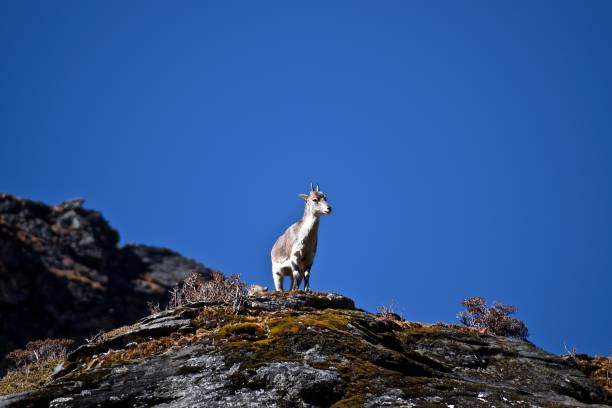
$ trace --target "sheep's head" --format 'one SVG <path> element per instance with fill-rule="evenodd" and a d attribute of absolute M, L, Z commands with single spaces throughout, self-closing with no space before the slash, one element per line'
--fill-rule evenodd
<path fill-rule="evenodd" d="M 318 183 L 315 187 L 311 183 L 310 194 L 298 194 L 306 203 L 306 211 L 313 215 L 318 216 L 326 215 L 331 214 L 332 208 L 328 202 L 325 194 L 320 191 Z"/>

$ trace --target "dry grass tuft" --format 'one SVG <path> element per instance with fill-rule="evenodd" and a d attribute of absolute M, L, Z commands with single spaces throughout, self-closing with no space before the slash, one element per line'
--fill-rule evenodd
<path fill-rule="evenodd" d="M 30 364 L 30 365 L 8 371 L 6 375 L 0 379 L 0 395 L 8 395 L 33 390 L 39 388 L 49 381 L 55 367 L 63 361 L 62 359 L 56 359 L 54 360 L 47 360 Z"/>
<path fill-rule="evenodd" d="M 6 358 L 14 364 L 14 368 L 9 370 L 5 376 L 0 379 L 0 395 L 6 395 L 35 389 L 45 384 L 50 378 L 55 367 L 59 364 L 64 361 L 69 347 L 75 342 L 69 339 L 47 339 L 45 340 L 38 340 L 27 343 L 25 349 L 17 349 L 7 354 Z"/>
<path fill-rule="evenodd" d="M 572 350 L 568 351 L 565 357 L 574 361 L 585 375 L 600 385 L 609 392 L 612 393 L 612 357 L 598 356 L 591 356 L 584 354 L 578 354 L 574 346 Z"/>
<path fill-rule="evenodd" d="M 171 291 L 171 298 L 167 308 L 172 309 L 192 303 L 206 301 L 223 303 L 231 306 L 236 314 L 240 310 L 244 303 L 245 299 L 245 290 L 246 286 L 240 279 L 236 274 L 227 278 L 220 272 L 213 272 L 210 280 L 205 280 L 200 274 L 193 272 L 180 284 Z"/>

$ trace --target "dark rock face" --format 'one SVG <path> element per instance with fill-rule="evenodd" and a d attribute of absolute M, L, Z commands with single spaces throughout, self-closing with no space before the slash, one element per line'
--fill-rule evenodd
<path fill-rule="evenodd" d="M 168 249 L 134 245 L 118 246 L 119 235 L 98 212 L 82 208 L 83 200 L 77 199 L 52 206 L 0 193 L 0 358 L 13 348 L 22 347 L 29 340 L 51 337 L 70 337 L 79 341 L 96 333 L 132 322 L 147 314 L 146 301 L 161 302 L 166 300 L 165 293 L 192 271 L 198 271 L 204 275 L 210 275 L 209 269 Z M 5 366 L 0 360 L 0 374 Z"/>
<path fill-rule="evenodd" d="M 88 344 L 74 351 L 52 381 L 40 390 L 0 398 L 0 407 L 104 407 L 109 406 L 142 407 L 416 407 L 567 407 L 610 406 L 612 398 L 571 363 L 544 351 L 525 341 L 487 335 L 454 325 L 425 325 L 386 319 L 354 308 L 350 300 L 339 295 L 294 293 L 281 295 L 273 293 L 248 300 L 239 314 L 224 305 L 199 303 L 150 316 L 127 328 L 107 334 L 98 344 Z"/>

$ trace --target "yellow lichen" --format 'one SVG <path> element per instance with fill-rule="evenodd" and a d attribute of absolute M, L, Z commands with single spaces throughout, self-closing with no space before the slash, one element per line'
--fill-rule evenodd
<path fill-rule="evenodd" d="M 354 395 L 350 397 L 340 400 L 333 404 L 330 408 L 346 408 L 359 407 L 364 406 L 365 402 L 365 397 L 362 393 L 358 395 Z"/>
<path fill-rule="evenodd" d="M 224 338 L 235 336 L 242 336 L 249 337 L 260 338 L 265 336 L 265 332 L 261 324 L 250 322 L 243 322 L 241 323 L 228 324 L 218 329 L 217 334 Z"/>
<path fill-rule="evenodd" d="M 300 322 L 297 321 L 293 318 L 283 318 L 270 322 L 268 326 L 269 328 L 270 336 L 275 337 L 288 334 L 298 334 L 301 330 L 303 326 Z"/>
<path fill-rule="evenodd" d="M 344 332 L 351 320 L 350 316 L 345 314 L 340 311 L 332 309 L 327 309 L 323 311 L 310 313 L 299 317 L 300 322 L 306 325 L 321 327 L 330 330 Z"/>
<path fill-rule="evenodd" d="M 136 328 L 136 325 L 126 325 L 128 326 L 124 326 L 114 329 L 104 333 L 103 334 L 102 336 L 104 341 L 109 339 L 128 332 Z"/>

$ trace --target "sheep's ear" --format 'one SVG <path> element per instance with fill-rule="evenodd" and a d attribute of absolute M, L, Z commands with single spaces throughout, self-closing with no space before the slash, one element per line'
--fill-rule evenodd
<path fill-rule="evenodd" d="M 305 201 L 307 200 L 308 196 L 309 195 L 305 194 L 301 193 L 303 194 L 299 194 L 297 195 Z"/>

